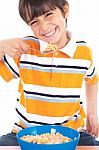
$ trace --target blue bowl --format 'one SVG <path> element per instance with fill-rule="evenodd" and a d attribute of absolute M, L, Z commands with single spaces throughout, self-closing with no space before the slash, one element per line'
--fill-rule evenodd
<path fill-rule="evenodd" d="M 67 127 L 55 125 L 42 125 L 44 126 L 39 126 L 29 127 L 22 130 L 18 132 L 16 136 L 18 140 L 18 142 L 22 150 L 75 150 L 77 145 L 79 141 L 80 136 L 79 132 L 73 129 Z M 47 133 L 51 133 L 51 129 L 55 129 L 55 131 L 61 133 L 63 135 L 68 137 L 72 139 L 71 141 L 65 143 L 59 144 L 38 144 L 27 142 L 23 140 L 19 139 L 23 136 L 28 135 L 34 135 Z"/>

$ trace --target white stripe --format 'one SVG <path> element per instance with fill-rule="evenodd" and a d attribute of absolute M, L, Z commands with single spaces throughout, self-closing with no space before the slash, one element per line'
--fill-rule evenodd
<path fill-rule="evenodd" d="M 89 68 L 86 73 L 85 78 L 87 77 L 87 78 L 92 78 L 96 74 L 96 70 L 94 70 L 94 68 L 95 67 L 93 63 L 92 66 Z M 93 73 L 93 70 L 94 70 L 94 73 Z M 88 75 L 91 75 L 91 76 L 88 76 Z M 93 74 L 92 73 L 93 73 Z M 92 74 L 92 75 L 91 74 Z"/>
<path fill-rule="evenodd" d="M 24 90 L 34 92 L 35 92 L 39 93 L 37 92 L 41 93 L 55 95 L 80 95 L 81 93 L 81 88 L 62 88 L 52 87 L 42 86 L 36 85 L 26 84 L 22 83 L 24 84 L 23 87 L 24 85 Z"/>
<path fill-rule="evenodd" d="M 17 98 L 20 99 L 21 93 L 19 92 L 17 92 Z"/>
<path fill-rule="evenodd" d="M 21 129 L 22 131 L 22 128 L 14 124 L 13 127 L 13 129 L 17 130 L 16 129 L 20 131 Z"/>
<path fill-rule="evenodd" d="M 80 42 L 75 44 L 78 46 L 87 46 L 87 43 L 85 42 Z"/>
<path fill-rule="evenodd" d="M 38 57 L 34 55 L 24 54 L 22 54 L 21 59 L 21 61 L 33 62 L 36 63 L 48 65 L 53 65 L 51 64 L 56 65 L 62 65 L 66 66 L 64 65 L 73 66 L 79 66 L 88 67 L 88 69 L 91 63 L 92 62 L 88 60 L 78 59 L 63 58 L 53 58 L 52 60 L 52 57 Z"/>

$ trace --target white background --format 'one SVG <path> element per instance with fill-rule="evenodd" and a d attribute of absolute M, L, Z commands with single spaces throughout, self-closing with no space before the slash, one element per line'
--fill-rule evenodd
<path fill-rule="evenodd" d="M 98 72 L 99 70 L 99 63 L 98 59 L 99 55 L 99 9 L 99 0 L 69 0 L 70 4 L 70 15 L 68 21 L 68 29 L 72 31 L 78 40 L 83 40 L 87 41 L 90 46 L 93 50 L 93 56 Z M 31 30 L 20 17 L 18 11 L 18 0 L 0 0 L 0 40 L 10 38 L 17 37 L 21 37 L 29 35 L 33 35 Z M 16 103 L 17 91 L 18 80 L 12 80 L 11 82 L 7 83 L 0 77 L 0 135 L 4 134 L 8 132 L 9 132 L 13 125 L 16 115 L 15 117 L 15 112 L 14 108 Z M 84 89 L 82 89 L 82 98 L 85 103 L 84 90 Z M 98 102 L 99 100 L 99 95 L 98 97 Z M 98 113 L 99 115 L 99 111 L 98 109 Z M 99 105 L 99 101 L 98 104 Z M 99 106 L 98 107 L 99 110 Z"/>

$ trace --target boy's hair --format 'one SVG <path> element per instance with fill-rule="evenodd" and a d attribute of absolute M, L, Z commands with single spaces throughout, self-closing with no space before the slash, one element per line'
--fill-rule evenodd
<path fill-rule="evenodd" d="M 19 0 L 19 13 L 22 19 L 28 24 L 28 22 L 32 21 L 34 17 L 37 17 L 42 15 L 51 10 L 53 10 L 57 8 L 59 8 L 61 11 L 64 17 L 64 7 L 65 5 L 69 5 L 67 1 L 65 0 Z"/>

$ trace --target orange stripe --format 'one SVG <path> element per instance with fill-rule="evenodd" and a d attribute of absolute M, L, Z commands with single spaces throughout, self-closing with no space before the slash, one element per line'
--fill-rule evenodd
<path fill-rule="evenodd" d="M 88 83 L 92 85 L 98 82 L 96 81 L 99 81 L 99 76 L 98 73 L 96 77 L 95 75 L 91 80 L 87 78 L 85 79 Z"/>
<path fill-rule="evenodd" d="M 18 124 L 22 127 L 25 128 L 28 126 L 25 126 L 20 120 Z"/>
<path fill-rule="evenodd" d="M 26 100 L 23 93 L 22 93 L 19 100 L 20 104 L 24 106 L 25 108 L 26 106 Z"/>
<path fill-rule="evenodd" d="M 83 75 L 81 74 L 69 74 L 55 73 L 51 73 L 53 74 L 46 72 L 47 73 L 34 70 L 31 70 L 21 69 L 20 74 L 21 72 L 21 80 L 22 80 L 25 82 L 23 83 L 38 85 L 57 87 L 66 88 L 80 88 L 82 84 Z"/>
<path fill-rule="evenodd" d="M 23 89 L 23 87 L 20 81 L 19 82 L 19 86 L 18 91 L 20 94 L 19 101 L 21 104 L 22 105 L 25 107 L 26 107 L 26 101 Z"/>
<path fill-rule="evenodd" d="M 1 62 L 0 63 L 0 74 L 3 78 L 4 80 L 8 82 L 9 81 L 15 77 L 12 75 L 12 74 L 5 65 Z"/>
<path fill-rule="evenodd" d="M 18 130 L 14 128 L 12 130 L 13 133 L 18 133 Z"/>
<path fill-rule="evenodd" d="M 70 116 L 74 114 L 79 108 L 79 103 L 60 103 L 44 102 L 36 100 L 32 100 L 28 99 L 26 102 L 26 104 L 27 108 L 26 108 L 28 113 L 35 114 L 50 116 L 56 117 L 57 116 L 61 116 L 59 117 L 66 116 Z M 72 108 L 71 110 L 69 109 Z"/>
<path fill-rule="evenodd" d="M 74 58 L 80 59 L 84 59 L 87 60 L 92 61 L 92 52 L 90 48 L 86 46 L 77 46 L 76 52 L 75 53 L 73 57 Z"/>
<path fill-rule="evenodd" d="M 82 127 L 85 125 L 83 118 L 79 118 L 74 121 L 74 120 L 67 121 L 69 122 L 66 123 L 62 125 L 68 127 L 75 129 L 79 129 L 77 128 Z"/>

